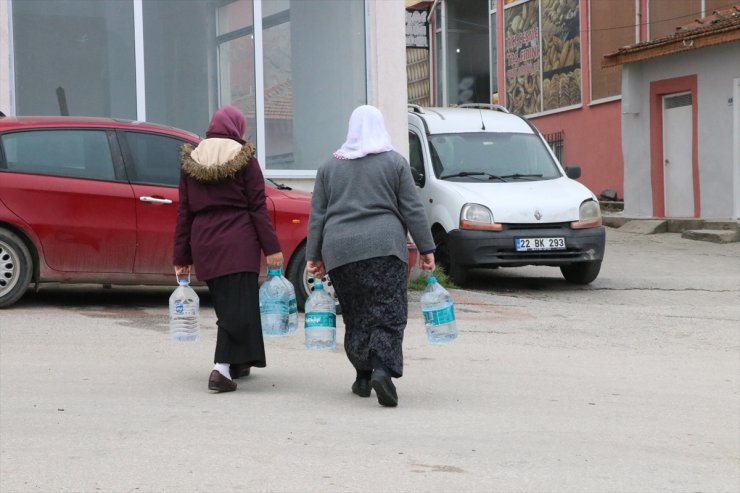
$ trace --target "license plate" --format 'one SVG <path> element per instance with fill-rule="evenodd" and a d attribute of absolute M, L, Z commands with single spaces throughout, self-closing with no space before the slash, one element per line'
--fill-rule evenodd
<path fill-rule="evenodd" d="M 548 237 L 546 238 L 516 238 L 515 241 L 517 251 L 537 251 L 558 250 L 562 250 L 566 248 L 564 237 Z"/>

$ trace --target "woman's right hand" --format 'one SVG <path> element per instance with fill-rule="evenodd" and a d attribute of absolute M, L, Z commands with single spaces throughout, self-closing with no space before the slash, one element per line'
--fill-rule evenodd
<path fill-rule="evenodd" d="M 182 276 L 189 275 L 191 272 L 192 268 L 192 264 L 188 265 L 175 265 L 174 267 L 176 276 Z"/>
<path fill-rule="evenodd" d="M 309 275 L 320 278 L 326 276 L 325 268 L 322 260 L 308 260 L 307 263 L 307 271 Z"/>
<path fill-rule="evenodd" d="M 282 266 L 284 260 L 282 252 L 276 252 L 278 253 L 271 254 L 266 256 L 266 263 L 269 268 L 277 268 Z"/>
<path fill-rule="evenodd" d="M 423 271 L 431 273 L 435 268 L 435 259 L 433 253 L 429 253 L 421 255 L 420 266 Z"/>

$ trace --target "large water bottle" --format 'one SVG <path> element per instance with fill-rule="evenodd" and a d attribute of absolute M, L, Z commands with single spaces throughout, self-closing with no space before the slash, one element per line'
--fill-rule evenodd
<path fill-rule="evenodd" d="M 421 296 L 421 306 L 424 318 L 427 336 L 428 341 L 433 344 L 442 344 L 450 342 L 457 338 L 458 332 L 456 327 L 453 301 L 448 291 L 439 284 L 434 276 L 428 276 L 427 285 Z"/>
<path fill-rule="evenodd" d="M 290 293 L 289 289 L 281 278 L 282 268 L 268 268 L 268 279 L 260 286 L 259 293 L 259 302 L 262 330 L 263 336 L 283 336 L 289 334 L 289 315 Z"/>
<path fill-rule="evenodd" d="M 292 333 L 296 331 L 298 327 L 298 318 L 297 299 L 295 289 L 292 283 L 286 278 L 281 274 L 280 278 L 288 288 L 290 293 L 289 300 L 288 327 L 288 332 Z"/>
<path fill-rule="evenodd" d="M 188 279 L 182 279 L 178 278 L 178 287 L 174 290 L 169 299 L 169 319 L 170 336 L 173 341 L 194 341 L 198 340 L 200 332 L 199 301 L 199 297 L 189 284 L 190 280 L 188 276 Z"/>
<path fill-rule="evenodd" d="M 309 296 L 305 304 L 305 344 L 308 349 L 319 350 L 328 350 L 336 347 L 336 310 L 334 298 L 325 291 L 321 281 L 317 280 L 314 283 L 314 289 Z"/>

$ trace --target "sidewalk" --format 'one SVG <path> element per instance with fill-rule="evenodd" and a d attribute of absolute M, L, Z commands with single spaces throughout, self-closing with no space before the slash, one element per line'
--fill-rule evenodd
<path fill-rule="evenodd" d="M 679 218 L 661 219 L 628 217 L 619 212 L 605 212 L 602 217 L 604 226 L 618 228 L 622 231 L 636 234 L 681 233 L 683 238 L 718 243 L 728 243 L 740 241 L 740 220 L 708 220 L 688 218 Z"/>

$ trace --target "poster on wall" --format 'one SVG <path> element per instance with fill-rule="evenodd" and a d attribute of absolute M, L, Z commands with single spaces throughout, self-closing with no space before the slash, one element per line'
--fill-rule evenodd
<path fill-rule="evenodd" d="M 505 37 L 506 105 L 510 111 L 522 114 L 530 114 L 577 105 L 581 104 L 580 24 L 579 0 L 531 0 L 506 6 L 504 18 Z"/>
<path fill-rule="evenodd" d="M 543 100 L 543 110 L 549 110 L 581 104 L 580 27 L 579 0 L 542 0 L 542 56 L 543 78 L 542 84 Z"/>
<path fill-rule="evenodd" d="M 512 112 L 522 114 L 529 114 L 542 111 L 541 106 L 540 38 L 539 19 L 539 0 L 532 0 L 510 7 L 505 12 L 504 20 L 506 91 L 506 107 Z"/>
<path fill-rule="evenodd" d="M 426 10 L 412 10 L 406 9 L 406 48 L 429 48 L 427 14 L 428 16 L 428 11 Z"/>

